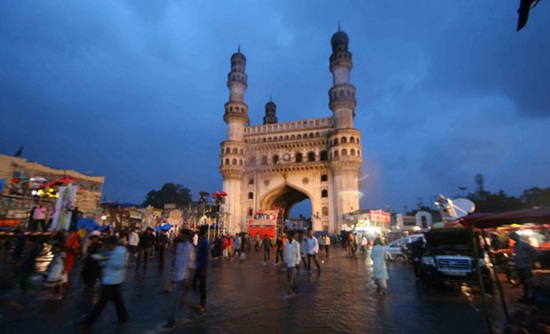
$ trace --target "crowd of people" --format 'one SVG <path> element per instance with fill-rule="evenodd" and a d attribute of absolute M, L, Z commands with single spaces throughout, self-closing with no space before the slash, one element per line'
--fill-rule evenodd
<path fill-rule="evenodd" d="M 80 327 L 89 328 L 99 316 L 110 301 L 114 303 L 119 324 L 127 323 L 129 316 L 122 293 L 122 284 L 126 281 L 127 268 L 146 271 L 154 262 L 160 271 L 164 268 L 166 259 L 170 259 L 170 272 L 164 290 L 170 294 L 168 315 L 165 327 L 173 327 L 176 321 L 178 301 L 188 293 L 190 286 L 198 287 L 200 297 L 198 311 L 205 312 L 207 291 L 206 287 L 208 259 L 231 262 L 236 258 L 242 263 L 250 252 L 263 253 L 264 265 L 280 265 L 287 274 L 288 294 L 292 295 L 298 292 L 297 272 L 302 264 L 305 273 L 310 274 L 314 268 L 319 276 L 321 272 L 320 255 L 325 259 L 330 256 L 331 238 L 327 233 L 316 236 L 312 230 L 296 232 L 287 230 L 274 237 L 268 235 L 251 237 L 246 233 L 210 235 L 206 224 L 197 231 L 182 229 L 175 231 L 149 228 L 116 231 L 111 228 L 100 231 L 96 229 L 89 231 L 84 225 L 77 231 L 74 225 L 70 231 L 61 231 L 46 239 L 30 237 L 20 230 L 15 230 L 11 246 L 5 240 L 6 248 L 12 249 L 10 258 L 13 274 L 23 292 L 31 286 L 31 276 L 35 275 L 37 260 L 47 249 L 51 249 L 52 259 L 47 269 L 43 273 L 43 287 L 50 290 L 52 299 L 61 300 L 66 290 L 75 288 L 90 293 L 94 296 L 89 312 L 75 323 Z M 81 275 L 82 286 L 74 287 L 75 275 Z M 379 282 L 380 289 L 385 289 L 385 284 Z M 375 278 L 386 280 L 388 276 L 378 278 L 375 271 Z M 72 273 L 76 267 L 81 273 Z M 171 256 L 166 256 L 166 252 L 171 252 Z"/>

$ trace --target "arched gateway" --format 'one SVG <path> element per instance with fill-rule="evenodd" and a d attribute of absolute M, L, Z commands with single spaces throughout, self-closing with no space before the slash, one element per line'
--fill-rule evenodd
<path fill-rule="evenodd" d="M 276 105 L 271 100 L 266 104 L 263 125 L 249 125 L 248 108 L 244 100 L 244 94 L 247 87 L 247 76 L 245 72 L 246 58 L 240 51 L 231 56 L 231 71 L 228 75 L 229 100 L 225 105 L 224 120 L 228 126 L 227 139 L 221 143 L 220 172 L 223 176 L 223 189 L 227 194 L 222 210 L 228 214 L 225 223 L 231 232 L 247 231 L 247 222 L 257 210 L 281 209 L 287 219 L 290 211 L 297 203 L 307 199 L 311 200 L 313 229 L 334 232 L 338 230 L 345 214 L 359 209 L 359 184 L 362 161 L 361 132 L 353 127 L 354 110 L 356 104 L 355 87 L 349 83 L 352 64 L 352 56 L 348 49 L 349 38 L 345 32 L 339 31 L 331 37 L 332 53 L 330 57 L 330 70 L 333 75 L 333 86 L 329 91 L 329 106 L 334 116 L 313 119 L 279 123 L 276 116 Z"/>

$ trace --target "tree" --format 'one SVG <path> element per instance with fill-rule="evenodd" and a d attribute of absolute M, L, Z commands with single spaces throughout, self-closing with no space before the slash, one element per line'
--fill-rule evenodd
<path fill-rule="evenodd" d="M 550 188 L 543 189 L 536 187 L 532 187 L 534 188 L 528 189 L 523 191 L 521 198 L 524 203 L 529 207 L 539 207 L 550 206 Z"/>
<path fill-rule="evenodd" d="M 192 200 L 192 197 L 189 189 L 182 185 L 171 183 L 165 183 L 159 191 L 152 190 L 148 193 L 144 202 L 143 201 L 143 206 L 147 206 L 150 205 L 156 208 L 163 208 L 165 204 L 175 204 L 179 207 L 187 207 Z"/>

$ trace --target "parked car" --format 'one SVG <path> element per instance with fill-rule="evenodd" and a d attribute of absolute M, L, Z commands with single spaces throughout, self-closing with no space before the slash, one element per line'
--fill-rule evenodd
<path fill-rule="evenodd" d="M 407 254 L 403 253 L 403 247 L 408 244 L 415 241 L 419 238 L 424 238 L 423 234 L 417 234 L 403 237 L 389 243 L 386 247 L 386 249 L 391 256 L 391 260 L 397 263 L 402 263 L 408 261 Z"/>
<path fill-rule="evenodd" d="M 424 234 L 426 241 L 426 247 L 421 262 L 422 273 L 421 277 L 424 282 L 466 282 L 475 284 L 478 283 L 477 266 L 479 265 L 482 276 L 483 283 L 486 293 L 493 294 L 493 287 L 490 270 L 480 253 L 479 257 L 475 257 L 470 233 L 467 229 L 453 228 L 443 228 L 439 229 L 433 229 Z"/>

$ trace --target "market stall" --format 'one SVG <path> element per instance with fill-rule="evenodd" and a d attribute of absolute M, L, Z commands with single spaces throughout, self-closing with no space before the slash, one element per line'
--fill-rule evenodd
<path fill-rule="evenodd" d="M 550 271 L 542 268 L 534 271 L 535 276 L 530 283 L 533 290 L 533 305 L 519 305 L 511 316 L 508 313 L 507 306 L 499 279 L 495 272 L 495 280 L 499 289 L 507 322 L 506 333 L 523 333 L 538 332 L 542 329 L 546 330 L 550 328 Z M 540 231 L 545 230 L 550 226 L 550 208 L 537 208 L 533 209 L 528 209 L 512 211 L 496 214 L 471 214 L 459 219 L 459 222 L 466 228 L 472 230 L 476 229 L 480 230 L 482 235 L 487 231 L 496 231 L 506 229 L 510 231 L 529 231 L 536 230 Z M 548 238 L 546 234 L 536 232 L 544 237 L 537 241 L 540 252 L 548 252 L 547 247 Z M 495 263 L 494 258 L 491 256 L 491 262 Z M 491 321 L 488 317 L 488 322 L 490 325 Z"/>

